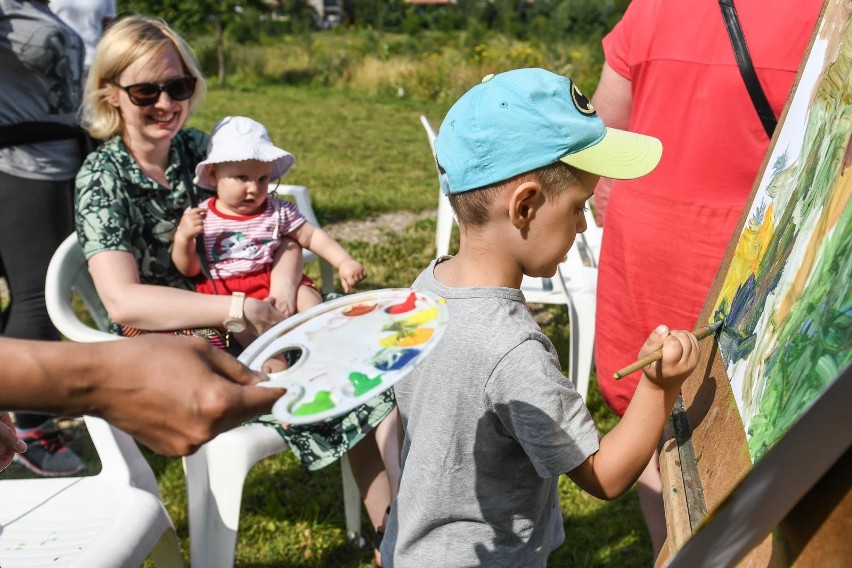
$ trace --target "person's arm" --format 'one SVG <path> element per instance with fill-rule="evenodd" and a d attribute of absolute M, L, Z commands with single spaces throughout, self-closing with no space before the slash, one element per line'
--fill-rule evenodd
<path fill-rule="evenodd" d="M 179 272 L 185 276 L 190 277 L 197 276 L 201 271 L 201 264 L 196 247 L 196 239 L 203 235 L 205 210 L 199 207 L 188 210 L 183 214 L 175 233 L 171 255 L 172 261 Z"/>
<path fill-rule="evenodd" d="M 625 130 L 629 128 L 632 106 L 632 85 L 630 80 L 616 72 L 605 62 L 603 66 L 599 83 L 591 100 L 593 106 L 604 123 L 609 127 Z M 606 208 L 613 180 L 601 177 L 594 191 L 595 218 L 598 225 L 603 227 L 605 216 Z"/>
<path fill-rule="evenodd" d="M 0 338 L 0 409 L 17 411 L 33 411 L 67 415 L 86 414 L 101 417 L 162 455 L 186 455 L 222 432 L 236 426 L 256 415 L 269 412 L 274 402 L 284 394 L 284 389 L 256 386 L 265 376 L 250 370 L 224 351 L 211 347 L 204 339 L 155 335 L 149 335 L 107 343 L 80 343 L 21 340 Z"/>
<path fill-rule="evenodd" d="M 283 237 L 275 254 L 270 274 L 270 295 L 268 299 L 286 318 L 297 312 L 296 302 L 297 294 L 303 272 L 302 247 L 291 238 Z"/>
<path fill-rule="evenodd" d="M 207 295 L 165 286 L 141 284 L 133 255 L 123 251 L 103 251 L 95 254 L 88 260 L 88 267 L 100 298 L 113 321 L 139 329 L 158 330 L 220 326 L 228 316 L 231 300 L 230 296 Z M 252 334 L 259 335 L 282 320 L 284 316 L 270 303 L 251 298 L 245 298 L 245 316 Z"/>
<path fill-rule="evenodd" d="M 287 236 L 294 239 L 302 246 L 310 250 L 324 259 L 337 269 L 339 274 L 344 291 L 348 293 L 355 285 L 367 276 L 366 270 L 359 262 L 355 261 L 343 247 L 324 230 L 306 221 Z"/>
<path fill-rule="evenodd" d="M 639 354 L 640 359 L 662 347 L 663 359 L 644 368 L 643 375 L 621 422 L 601 440 L 599 450 L 590 456 L 579 466 L 567 474 L 583 490 L 601 499 L 613 499 L 619 497 L 632 487 L 647 464 L 659 441 L 667 418 L 673 407 L 681 385 L 697 365 L 699 351 L 697 341 L 693 335 L 686 331 L 670 331 L 664 326 L 659 326 L 649 337 Z"/>

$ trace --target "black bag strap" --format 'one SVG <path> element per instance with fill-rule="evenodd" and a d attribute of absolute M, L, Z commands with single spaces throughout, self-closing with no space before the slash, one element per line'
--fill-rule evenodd
<path fill-rule="evenodd" d="M 731 41 L 738 66 L 742 77 L 757 113 L 769 138 L 771 138 L 777 124 L 777 120 L 757 77 L 740 24 L 733 0 L 719 0 L 722 13 Z"/>
<path fill-rule="evenodd" d="M 53 122 L 35 121 L 18 123 L 0 126 L 0 148 L 69 139 L 76 139 L 79 143 L 81 154 L 83 158 L 94 149 L 95 145 L 86 131 L 78 126 L 75 126 Z"/>
<path fill-rule="evenodd" d="M 191 167 L 187 162 L 183 151 L 180 146 L 180 142 L 177 142 L 178 153 L 182 164 L 182 175 L 186 190 L 189 207 L 194 208 L 198 207 L 199 203 L 195 191 L 195 187 L 190 169 Z M 210 269 L 207 261 L 203 235 L 196 237 L 196 251 L 199 257 L 200 266 L 202 274 L 212 283 L 215 292 L 218 296 L 219 291 L 215 281 L 212 277 Z"/>

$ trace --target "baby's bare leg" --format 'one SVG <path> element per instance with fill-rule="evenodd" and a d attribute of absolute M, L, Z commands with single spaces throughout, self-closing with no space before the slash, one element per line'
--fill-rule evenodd
<path fill-rule="evenodd" d="M 298 312 L 300 313 L 312 307 L 322 303 L 322 298 L 319 292 L 310 286 L 300 285 L 297 291 L 296 306 Z"/>

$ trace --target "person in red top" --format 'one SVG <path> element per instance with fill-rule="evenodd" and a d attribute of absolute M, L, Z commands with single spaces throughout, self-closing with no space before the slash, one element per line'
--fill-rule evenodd
<path fill-rule="evenodd" d="M 646 177 L 623 181 L 601 180 L 595 192 L 596 216 L 604 231 L 599 269 L 595 345 L 595 362 L 600 389 L 607 404 L 622 416 L 635 390 L 640 372 L 615 381 L 612 374 L 634 360 L 634 347 L 661 320 L 676 328 L 693 328 L 770 142 L 750 98 L 738 67 L 718 1 L 633 0 L 621 20 L 602 41 L 606 59 L 592 103 L 607 126 L 654 136 L 662 141 L 664 150 L 659 166 Z M 781 114 L 822 6 L 821 0 L 780 0 L 769 7 L 757 0 L 739 0 L 736 7 L 756 73 L 777 118 Z M 640 500 L 656 555 L 666 537 L 657 455 L 637 483 Z"/>

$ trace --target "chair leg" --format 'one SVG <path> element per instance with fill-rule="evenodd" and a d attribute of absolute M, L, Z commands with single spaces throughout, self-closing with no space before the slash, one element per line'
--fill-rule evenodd
<path fill-rule="evenodd" d="M 208 550 L 207 541 L 207 523 L 209 504 L 209 491 L 210 493 L 206 451 L 206 446 L 202 446 L 193 454 L 183 459 L 183 464 L 187 494 L 188 523 L 190 544 L 190 565 L 197 568 L 207 561 Z"/>
<path fill-rule="evenodd" d="M 578 392 L 585 402 L 587 396 L 593 357 L 595 320 L 596 303 L 594 295 L 580 294 L 574 294 L 569 305 L 570 329 L 569 376 Z"/>
<path fill-rule="evenodd" d="M 350 466 L 348 455 L 344 455 L 341 459 L 341 466 L 343 489 L 343 496 L 348 539 L 360 547 L 364 546 L 365 541 L 361 535 L 361 496 Z"/>
<path fill-rule="evenodd" d="M 151 553 L 151 557 L 154 563 L 157 568 L 184 568 L 184 563 L 181 554 L 177 536 L 174 530 L 168 528 L 161 536 Z"/>
<path fill-rule="evenodd" d="M 191 565 L 195 568 L 232 568 L 234 561 L 243 486 L 248 472 L 252 464 L 245 463 L 245 454 L 236 451 L 229 455 L 219 447 L 213 452 L 209 446 L 198 451 L 204 454 L 190 456 L 185 462 L 187 469 L 187 480 L 190 516 L 189 521 L 191 557 Z M 190 483 L 198 485 L 191 490 Z M 202 489 L 206 481 L 206 491 Z"/>

